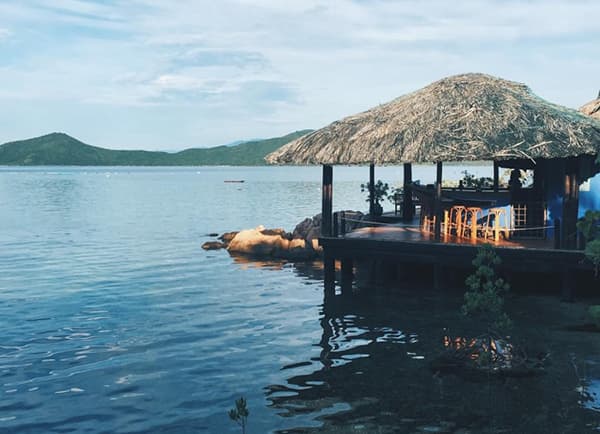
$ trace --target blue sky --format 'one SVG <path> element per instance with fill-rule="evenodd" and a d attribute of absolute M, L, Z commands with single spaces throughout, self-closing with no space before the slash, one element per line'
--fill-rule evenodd
<path fill-rule="evenodd" d="M 482 72 L 526 83 L 537 94 L 553 102 L 575 108 L 594 98 L 600 88 L 600 1 L 564 0 L 501 1 L 497 0 L 328 0 L 215 0 L 1 0 L 0 11 L 0 143 L 61 130 L 91 144 L 118 149 L 176 149 L 216 145 L 240 139 L 279 136 L 298 129 L 322 127 L 335 120 L 382 103 L 448 75 L 469 72 Z"/>

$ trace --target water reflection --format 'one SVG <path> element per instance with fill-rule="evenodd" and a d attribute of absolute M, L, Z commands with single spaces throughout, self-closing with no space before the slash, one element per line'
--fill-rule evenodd
<path fill-rule="evenodd" d="M 553 331 L 540 338 L 539 330 L 518 332 L 521 340 L 547 345 L 542 351 L 554 351 L 554 357 L 545 374 L 523 378 L 447 374 L 439 371 L 432 362 L 444 351 L 444 339 L 450 328 L 457 334 L 473 335 L 472 325 L 458 314 L 461 301 L 460 294 L 419 293 L 398 290 L 397 294 L 382 296 L 364 293 L 351 297 L 336 296 L 324 300 L 319 319 L 322 331 L 318 358 L 288 364 L 280 369 L 290 372 L 286 383 L 270 385 L 264 390 L 270 406 L 278 411 L 281 416 L 295 421 L 293 425 L 302 427 L 302 431 L 282 430 L 277 432 L 326 432 L 338 430 L 357 432 L 473 432 L 581 433 L 595 431 L 600 421 L 596 413 L 600 408 L 600 374 L 597 380 L 588 380 L 584 390 L 576 389 L 579 380 L 569 365 L 567 354 L 560 351 L 561 341 L 548 342 Z"/>

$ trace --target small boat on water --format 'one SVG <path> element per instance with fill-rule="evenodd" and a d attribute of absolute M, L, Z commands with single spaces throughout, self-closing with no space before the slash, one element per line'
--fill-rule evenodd
<path fill-rule="evenodd" d="M 244 180 L 224 180 L 225 183 L 243 183 L 246 181 Z"/>

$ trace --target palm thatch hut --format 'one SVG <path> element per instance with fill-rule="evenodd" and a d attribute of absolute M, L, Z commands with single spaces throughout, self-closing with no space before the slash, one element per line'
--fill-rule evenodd
<path fill-rule="evenodd" d="M 331 234 L 331 205 L 332 165 L 370 165 L 370 185 L 374 180 L 374 165 L 405 165 L 405 192 L 410 192 L 411 178 L 411 163 L 438 163 L 436 187 L 440 192 L 442 179 L 442 162 L 494 161 L 494 188 L 498 189 L 498 167 L 532 169 L 535 173 L 535 200 L 542 200 L 560 185 L 562 200 L 564 233 L 573 234 L 578 212 L 578 184 L 600 170 L 596 160 L 600 151 L 600 121 L 575 110 L 551 103 L 533 94 L 526 85 L 483 74 L 472 73 L 445 78 L 416 91 L 361 113 L 347 117 L 289 143 L 266 157 L 269 164 L 323 165 L 323 237 Z M 575 241 L 571 236 L 561 246 L 573 247 Z M 410 207 L 404 207 L 407 219 L 412 218 Z M 436 239 L 439 240 L 439 227 L 435 227 Z M 441 221 L 438 208 L 437 223 Z"/>
<path fill-rule="evenodd" d="M 600 123 L 575 110 L 550 103 L 535 95 L 526 85 L 483 74 L 465 74 L 445 78 L 416 91 L 361 113 L 347 117 L 289 143 L 266 157 L 267 163 L 276 164 L 371 164 L 428 163 L 442 161 L 472 161 L 553 158 L 597 154 L 600 148 Z"/>

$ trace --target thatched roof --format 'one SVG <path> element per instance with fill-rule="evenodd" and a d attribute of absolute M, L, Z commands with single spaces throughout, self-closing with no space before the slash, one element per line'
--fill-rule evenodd
<path fill-rule="evenodd" d="M 578 109 L 584 114 L 600 120 L 600 96 L 599 94 L 599 98 L 588 103 Z"/>
<path fill-rule="evenodd" d="M 586 154 L 598 154 L 600 149 L 600 122 L 577 111 L 550 103 L 536 96 L 525 85 L 482 74 L 464 74 L 443 79 L 415 92 L 408 94 L 359 114 L 350 116 L 289 143 L 266 157 L 267 162 L 274 164 L 395 164 L 406 162 L 419 162 L 556 158 Z"/>

